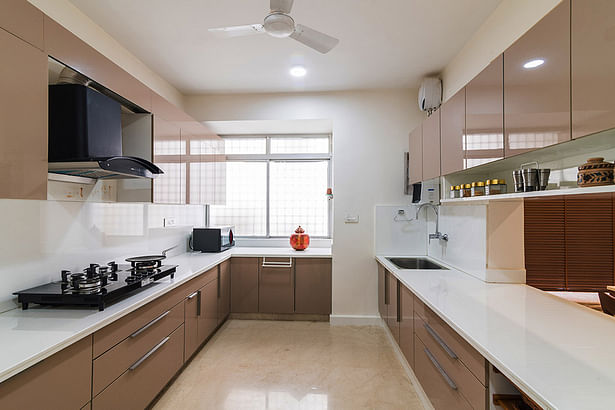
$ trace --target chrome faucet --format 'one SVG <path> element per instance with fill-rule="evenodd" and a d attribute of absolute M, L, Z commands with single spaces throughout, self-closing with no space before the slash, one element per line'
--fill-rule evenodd
<path fill-rule="evenodd" d="M 421 210 L 425 207 L 429 207 L 434 211 L 436 218 L 436 222 L 435 233 L 428 234 L 429 242 L 433 239 L 448 241 L 448 234 L 444 234 L 439 231 L 439 216 L 438 207 L 430 203 L 422 203 L 418 208 L 416 213 L 416 217 L 417 221 Z"/>

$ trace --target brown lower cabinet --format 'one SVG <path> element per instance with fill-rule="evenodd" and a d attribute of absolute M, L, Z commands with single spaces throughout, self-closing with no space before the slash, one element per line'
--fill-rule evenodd
<path fill-rule="evenodd" d="M 236 313 L 254 313 L 258 312 L 258 287 L 259 281 L 258 262 L 258 258 L 245 258 L 235 257 L 231 259 L 231 279 L 230 283 L 231 289 L 231 312 Z"/>
<path fill-rule="evenodd" d="M 294 313 L 294 288 L 293 259 L 289 257 L 287 258 L 259 258 L 259 285 L 258 287 L 259 301 L 258 313 Z"/>
<path fill-rule="evenodd" d="M 228 316 L 230 312 L 230 295 L 231 287 L 230 289 L 231 271 L 231 260 L 223 261 L 219 266 L 218 283 L 218 295 L 217 318 L 218 325 L 222 323 Z"/>
<path fill-rule="evenodd" d="M 87 405 L 91 396 L 92 346 L 92 336 L 88 336 L 0 384 L 0 409 L 79 409 Z"/>
<path fill-rule="evenodd" d="M 414 295 L 404 286 L 400 284 L 399 299 L 400 310 L 399 333 L 399 340 L 398 342 L 401 350 L 410 366 L 414 368 Z"/>
<path fill-rule="evenodd" d="M 399 333 L 400 329 L 399 322 L 398 302 L 399 298 L 399 283 L 396 277 L 387 271 L 386 274 L 387 304 L 387 315 L 386 322 L 396 342 L 399 343 Z"/>
<path fill-rule="evenodd" d="M 332 291 L 332 262 L 330 258 L 295 258 L 295 313 L 308 314 L 325 314 L 327 315 L 331 313 Z"/>
<path fill-rule="evenodd" d="M 378 264 L 378 304 L 380 317 L 385 320 L 387 315 L 386 294 L 386 270 L 382 265 Z"/>
<path fill-rule="evenodd" d="M 218 320 L 217 308 L 218 304 L 218 283 L 217 278 L 198 290 L 200 299 L 197 330 L 198 336 L 199 344 L 205 341 L 215 330 L 217 326 Z"/>
<path fill-rule="evenodd" d="M 144 356 L 136 362 L 111 384 L 97 396 L 92 399 L 92 410 L 105 409 L 143 409 L 152 401 L 183 365 L 184 333 L 183 324 L 161 340 Z"/>

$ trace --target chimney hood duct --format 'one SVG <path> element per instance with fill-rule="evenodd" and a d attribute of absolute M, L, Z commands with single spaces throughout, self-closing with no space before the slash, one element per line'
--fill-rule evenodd
<path fill-rule="evenodd" d="M 49 172 L 100 179 L 153 178 L 165 172 L 146 159 L 122 155 L 121 105 L 116 101 L 87 86 L 89 79 L 77 73 L 73 74 L 63 69 L 59 84 L 49 86 L 49 123 L 48 164 Z"/>

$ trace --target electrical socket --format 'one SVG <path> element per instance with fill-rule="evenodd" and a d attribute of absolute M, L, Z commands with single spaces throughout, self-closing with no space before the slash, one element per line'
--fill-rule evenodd
<path fill-rule="evenodd" d="M 175 217 L 167 217 L 163 218 L 163 226 L 165 227 L 169 227 L 176 226 L 176 221 Z"/>

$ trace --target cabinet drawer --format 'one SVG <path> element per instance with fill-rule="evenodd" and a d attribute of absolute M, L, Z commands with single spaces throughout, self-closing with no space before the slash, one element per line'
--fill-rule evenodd
<path fill-rule="evenodd" d="M 460 360 L 483 385 L 487 385 L 487 377 L 485 360 L 481 354 L 477 351 L 429 308 L 415 297 L 415 312 L 422 321 L 416 321 L 415 326 L 415 334 L 422 330 L 423 340 L 428 337 L 438 343 L 438 346 L 446 346 L 446 348 L 440 347 L 444 351 L 447 349 Z"/>
<path fill-rule="evenodd" d="M 453 382 L 456 386 L 456 390 L 463 396 L 474 409 L 485 409 L 486 401 L 486 387 L 468 369 L 458 358 L 453 358 L 429 332 L 428 328 L 423 320 L 419 318 L 416 321 L 415 335 L 420 339 L 423 344 L 423 353 L 431 361 L 429 354 L 425 353 L 425 347 L 429 351 L 433 358 Z M 438 370 L 433 363 L 431 364 Z"/>
<path fill-rule="evenodd" d="M 93 367 L 93 395 L 96 395 L 112 382 L 141 357 L 144 355 L 161 340 L 172 332 L 184 322 L 184 303 L 180 302 L 171 309 L 166 311 L 136 331 L 121 342 L 94 360 Z"/>
<path fill-rule="evenodd" d="M 94 358 L 99 356 L 120 342 L 133 333 L 161 315 L 183 300 L 189 293 L 189 288 L 191 281 L 163 295 L 153 301 L 110 324 L 102 329 L 94 333 L 94 339 L 93 354 Z"/>
<path fill-rule="evenodd" d="M 156 343 L 156 348 L 148 351 L 149 356 L 143 356 L 141 362 L 135 362 L 131 369 L 127 370 L 110 385 L 92 400 L 92 409 L 144 409 L 164 387 L 181 367 L 183 363 L 183 340 L 184 330 L 183 325 Z"/>
<path fill-rule="evenodd" d="M 438 362 L 433 358 L 433 354 L 422 342 L 416 335 L 415 338 L 415 365 L 414 372 L 422 387 L 432 404 L 436 410 L 447 410 L 451 409 L 462 410 L 471 410 L 472 406 L 468 402 L 461 394 L 459 390 L 455 385 L 456 381 L 451 379 L 439 366 Z"/>
<path fill-rule="evenodd" d="M 218 273 L 219 265 L 206 271 L 190 281 L 191 287 L 195 290 L 199 289 L 206 285 L 210 282 L 218 278 Z"/>
<path fill-rule="evenodd" d="M 87 336 L 0 384 L 0 409 L 43 409 L 47 410 L 64 409 L 79 409 L 89 402 L 91 396 L 92 342 L 91 336 Z"/>

